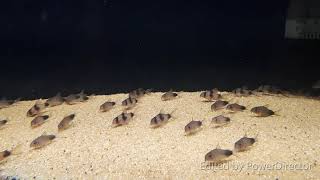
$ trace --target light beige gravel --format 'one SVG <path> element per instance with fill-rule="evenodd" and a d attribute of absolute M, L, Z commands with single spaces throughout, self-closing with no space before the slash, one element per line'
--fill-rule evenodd
<path fill-rule="evenodd" d="M 161 101 L 161 93 L 153 93 L 142 98 L 136 108 L 131 111 L 135 113 L 135 118 L 126 126 L 114 128 L 111 127 L 112 120 L 122 112 L 121 101 L 126 98 L 127 94 L 118 94 L 102 96 L 92 96 L 88 102 L 75 105 L 63 105 L 46 109 L 45 113 L 51 117 L 39 128 L 31 129 L 30 123 L 33 118 L 26 117 L 27 111 L 36 101 L 22 101 L 8 108 L 0 110 L 0 119 L 8 118 L 9 122 L 6 126 L 0 129 L 0 151 L 12 148 L 18 144 L 22 144 L 21 153 L 10 157 L 0 164 L 1 174 L 16 175 L 24 179 L 121 179 L 143 178 L 180 179 L 276 179 L 316 179 L 320 177 L 319 159 L 320 151 L 320 101 L 302 98 L 269 96 L 235 97 L 224 93 L 225 98 L 244 105 L 250 108 L 255 106 L 268 104 L 270 109 L 277 110 L 279 115 L 265 118 L 255 118 L 248 110 L 230 115 L 231 123 L 225 127 L 213 128 L 209 123 L 211 118 L 226 111 L 210 112 L 211 103 L 203 102 L 199 96 L 200 92 L 181 92 L 179 98 L 171 101 Z M 204 166 L 204 157 L 206 153 L 215 148 L 218 143 L 221 148 L 232 149 L 235 142 L 242 137 L 246 132 L 248 136 L 254 136 L 258 134 L 258 142 L 248 151 L 236 154 L 230 158 L 228 162 L 214 169 Z M 170 112 L 177 109 L 173 115 L 174 119 L 161 128 L 153 129 L 149 127 L 150 119 L 161 111 Z M 43 133 L 58 135 L 56 139 L 50 145 L 38 150 L 31 150 L 29 146 L 30 142 Z M 203 130 L 192 136 L 184 136 L 184 126 L 192 120 L 205 120 Z M 77 113 L 71 128 L 59 133 L 57 127 L 62 118 L 72 113 Z M 99 113 L 99 106 L 108 100 L 116 101 L 117 105 L 110 112 Z M 271 166 L 266 170 L 256 169 L 264 166 Z M 240 171 L 240 166 L 244 168 Z"/>

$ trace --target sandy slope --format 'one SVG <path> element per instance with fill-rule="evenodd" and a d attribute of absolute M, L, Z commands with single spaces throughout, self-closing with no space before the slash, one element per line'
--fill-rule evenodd
<path fill-rule="evenodd" d="M 0 164 L 1 174 L 15 175 L 28 179 L 34 178 L 39 179 L 90 179 L 121 178 L 128 179 L 132 177 L 149 178 L 184 179 L 208 179 L 248 178 L 299 179 L 304 178 L 315 179 L 320 177 L 319 159 L 320 149 L 320 102 L 315 100 L 299 98 L 277 97 L 267 96 L 234 98 L 233 101 L 245 105 L 250 108 L 257 105 L 264 105 L 268 104 L 270 109 L 279 110 L 280 116 L 261 118 L 253 117 L 249 111 L 241 112 L 230 115 L 232 122 L 228 126 L 220 128 L 214 128 L 206 121 L 203 130 L 192 136 L 184 136 L 184 126 L 193 118 L 197 120 L 209 119 L 225 111 L 210 112 L 211 103 L 202 102 L 199 96 L 199 92 L 182 92 L 177 100 L 164 102 L 160 100 L 161 93 L 154 93 L 141 98 L 139 105 L 132 111 L 137 115 L 129 125 L 116 128 L 111 127 L 112 119 L 122 112 L 122 108 L 119 104 L 128 95 L 119 94 L 104 96 L 94 96 L 88 102 L 71 106 L 65 104 L 47 109 L 46 114 L 50 115 L 49 121 L 38 128 L 30 129 L 30 122 L 33 118 L 26 118 L 26 112 L 36 101 L 24 101 L 5 109 L 0 110 L 0 118 L 7 118 L 11 122 L 0 130 L 0 151 L 11 148 L 18 144 L 23 144 L 22 153 L 11 157 Z M 259 134 L 257 143 L 251 150 L 237 154 L 221 167 L 214 169 L 204 166 L 204 157 L 206 153 L 215 148 L 218 142 L 221 148 L 233 149 L 234 142 L 241 138 L 246 132 L 250 137 Z M 174 119 L 163 127 L 156 129 L 149 128 L 150 119 L 158 113 L 162 108 L 164 112 L 170 112 L 175 109 Z M 42 149 L 36 150 L 30 150 L 29 145 L 32 140 L 45 132 L 49 134 L 57 134 L 58 138 L 53 143 Z M 57 132 L 57 125 L 64 116 L 73 113 L 77 113 L 73 127 L 61 133 Z M 98 107 L 107 100 L 117 101 L 117 106 L 109 112 L 99 114 Z M 256 170 L 267 165 L 274 166 L 267 170 Z M 225 99 L 233 99 L 232 95 L 225 95 Z M 240 166 L 244 168 L 240 171 Z"/>

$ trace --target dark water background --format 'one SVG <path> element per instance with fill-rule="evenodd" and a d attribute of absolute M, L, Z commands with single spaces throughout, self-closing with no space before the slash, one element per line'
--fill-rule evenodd
<path fill-rule="evenodd" d="M 141 87 L 154 89 L 158 91 L 173 89 L 179 91 L 197 91 L 216 87 L 222 90 L 230 90 L 245 85 L 254 88 L 262 84 L 271 84 L 290 89 L 310 88 L 313 82 L 320 79 L 318 62 L 320 57 L 320 42 L 315 40 L 284 40 L 285 17 L 288 1 L 249 2 L 229 1 L 130 1 L 126 0 L 112 1 L 95 0 L 89 1 L 19 1 L 5 2 L 2 19 L 5 24 L 1 30 L 1 57 L 0 96 L 5 96 L 10 98 L 19 97 L 26 99 L 43 98 L 52 96 L 59 92 L 64 94 L 75 93 L 83 89 L 89 93 L 100 94 L 108 94 L 124 92 Z"/>

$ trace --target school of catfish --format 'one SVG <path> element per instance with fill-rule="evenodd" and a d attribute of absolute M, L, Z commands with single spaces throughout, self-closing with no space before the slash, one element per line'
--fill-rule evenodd
<path fill-rule="evenodd" d="M 233 102 L 233 99 L 229 100 L 225 99 L 221 92 L 217 89 L 203 91 L 199 95 L 199 101 L 203 101 L 203 103 L 212 102 L 210 111 L 218 112 L 225 108 L 226 114 L 225 112 L 208 120 L 201 119 L 195 120 L 193 119 L 185 125 L 184 130 L 185 136 L 191 137 L 207 126 L 212 126 L 215 128 L 223 128 L 233 121 L 227 114 L 240 113 L 246 111 L 248 111 L 246 106 Z M 38 101 L 26 111 L 26 117 L 33 118 L 30 122 L 30 130 L 38 128 L 45 123 L 50 120 L 50 115 L 45 114 L 46 109 L 54 106 L 58 106 L 64 103 L 70 105 L 74 105 L 79 103 L 83 103 L 91 99 L 90 97 L 82 91 L 77 94 L 72 94 L 65 97 L 62 97 L 60 93 L 55 96 L 48 99 L 44 102 Z M 204 160 L 211 164 L 221 163 L 234 154 L 250 150 L 257 142 L 257 136 L 248 138 L 246 134 L 233 144 L 234 149 L 223 149 L 218 145 L 204 156 Z M 138 105 L 141 98 L 146 95 L 150 94 L 153 90 L 139 88 L 128 93 L 128 97 L 121 102 L 120 106 L 123 106 L 123 112 L 113 119 L 111 125 L 114 128 L 127 125 L 133 120 L 136 115 L 132 110 Z M 242 97 L 268 95 L 279 95 L 288 96 L 290 93 L 281 90 L 273 86 L 265 85 L 254 90 L 250 90 L 245 87 L 235 89 L 230 93 L 237 97 Z M 171 120 L 175 118 L 175 111 L 178 109 L 174 109 L 170 112 L 165 112 L 162 110 L 152 118 L 150 120 L 150 128 L 160 128 L 171 122 Z M 56 135 L 43 133 L 42 135 L 33 139 L 29 145 L 31 149 L 39 149 L 50 144 L 56 139 Z M 268 108 L 267 105 L 259 105 L 261 106 L 252 107 L 249 111 L 255 118 L 263 118 L 271 116 L 280 116 L 277 112 Z M 65 116 L 57 125 L 58 132 L 68 130 L 71 126 L 77 115 L 71 111 L 70 114 Z M 10 150 L 7 149 L 0 152 L 0 162 L 13 155 L 16 155 L 20 145 L 18 145 Z M 162 95 L 159 100 L 164 101 L 172 101 L 180 97 L 179 93 L 170 90 Z M 107 101 L 98 108 L 100 113 L 106 113 L 116 106 L 118 103 L 111 101 Z M 4 99 L 0 101 L 0 109 L 7 108 L 15 104 L 19 103 L 20 99 L 14 100 L 8 100 Z M 10 120 L 6 119 L 0 119 L 0 130 L 6 126 L 8 126 Z M 205 122 L 210 121 L 209 124 Z"/>

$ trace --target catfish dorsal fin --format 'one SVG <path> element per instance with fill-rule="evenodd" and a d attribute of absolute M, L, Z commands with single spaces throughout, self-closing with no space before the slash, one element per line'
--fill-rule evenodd
<path fill-rule="evenodd" d="M 83 88 L 79 94 L 80 95 L 84 95 L 84 91 Z"/>
<path fill-rule="evenodd" d="M 243 137 L 247 137 L 247 133 L 246 131 Z"/>
<path fill-rule="evenodd" d="M 36 99 L 35 105 L 41 105 L 42 104 L 41 100 L 43 99 L 38 99 L 37 101 Z"/>
<path fill-rule="evenodd" d="M 151 93 L 153 90 L 151 87 L 150 89 L 146 89 L 145 92 L 147 94 Z"/>
<path fill-rule="evenodd" d="M 44 131 L 41 135 L 41 136 L 45 136 L 48 135 L 46 131 Z"/>
<path fill-rule="evenodd" d="M 217 142 L 216 149 L 221 149 L 219 142 L 218 144 Z"/>
<path fill-rule="evenodd" d="M 258 131 L 254 138 L 256 142 L 257 141 L 258 141 L 259 132 Z"/>
<path fill-rule="evenodd" d="M 19 102 L 21 99 L 21 97 L 20 97 L 16 99 L 15 98 L 14 103 L 15 103 Z"/>
<path fill-rule="evenodd" d="M 171 115 L 177 111 L 177 108 L 176 108 L 170 112 L 170 116 Z"/>

